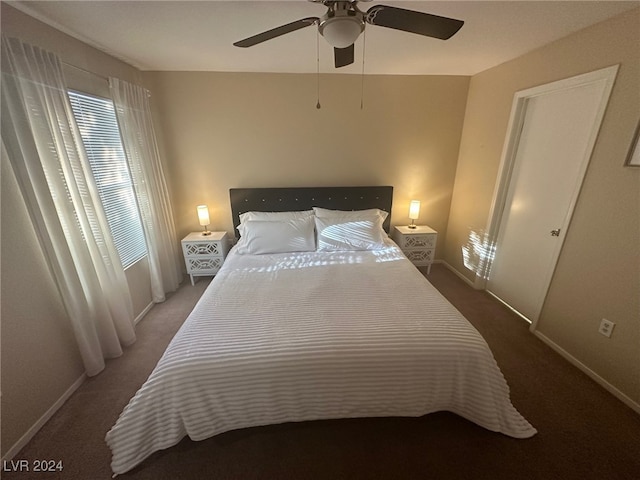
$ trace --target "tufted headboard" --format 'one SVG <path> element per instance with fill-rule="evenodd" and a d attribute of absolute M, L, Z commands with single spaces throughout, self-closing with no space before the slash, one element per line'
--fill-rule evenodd
<path fill-rule="evenodd" d="M 248 211 L 293 211 L 310 210 L 313 206 L 337 210 L 360 210 L 372 208 L 378 208 L 389 213 L 383 225 L 384 230 L 389 232 L 391 223 L 391 212 L 393 192 L 393 186 L 357 186 L 355 187 L 311 187 L 289 188 L 238 188 L 230 189 L 230 200 L 235 234 L 237 235 L 236 227 L 240 224 L 239 215 Z"/>

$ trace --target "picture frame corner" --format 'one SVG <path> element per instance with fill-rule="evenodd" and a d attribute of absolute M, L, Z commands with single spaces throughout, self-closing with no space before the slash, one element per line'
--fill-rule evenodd
<path fill-rule="evenodd" d="M 628 151 L 626 159 L 624 165 L 626 167 L 640 167 L 640 121 L 638 121 L 632 141 Z"/>

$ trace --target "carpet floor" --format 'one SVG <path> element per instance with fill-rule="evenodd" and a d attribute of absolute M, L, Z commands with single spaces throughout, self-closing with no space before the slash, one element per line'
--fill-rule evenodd
<path fill-rule="evenodd" d="M 640 480 L 640 416 L 583 374 L 530 333 L 527 324 L 485 292 L 475 291 L 441 265 L 434 265 L 428 279 L 455 305 L 486 339 L 511 389 L 512 404 L 538 429 L 538 435 L 522 441 L 491 432 L 450 413 L 442 412 L 415 418 L 348 419 L 284 424 L 228 432 L 198 443 L 185 438 L 176 446 L 157 453 L 120 478 L 128 480 L 176 480 L 215 479 L 219 480 L 412 479 L 571 479 Z M 111 479 L 110 452 L 103 438 L 133 394 L 147 378 L 165 348 L 208 284 L 203 278 L 193 286 L 186 282 L 162 304 L 156 305 L 138 325 L 138 341 L 118 359 L 110 360 L 104 372 L 86 381 L 13 460 L 49 460 L 62 461 L 63 471 L 44 473 L 3 471 L 5 480 L 47 479 L 84 480 Z"/>

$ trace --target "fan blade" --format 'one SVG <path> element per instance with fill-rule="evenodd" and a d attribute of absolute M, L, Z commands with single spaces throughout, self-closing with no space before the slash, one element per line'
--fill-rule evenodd
<path fill-rule="evenodd" d="M 382 5 L 378 5 L 369 9 L 366 14 L 366 22 L 373 25 L 381 26 L 445 40 L 454 35 L 462 26 L 464 22 L 460 20 L 394 7 Z"/>
<path fill-rule="evenodd" d="M 308 26 L 314 24 L 320 20 L 316 17 L 309 17 L 307 18 L 301 19 L 261 33 L 237 42 L 232 45 L 236 46 L 246 48 L 263 42 Z"/>
<path fill-rule="evenodd" d="M 344 48 L 340 48 L 334 47 L 334 52 L 335 68 L 343 67 L 354 63 L 354 44 Z"/>

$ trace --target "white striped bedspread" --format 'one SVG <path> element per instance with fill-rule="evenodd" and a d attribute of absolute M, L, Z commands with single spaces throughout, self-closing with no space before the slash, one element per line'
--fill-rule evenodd
<path fill-rule="evenodd" d="M 450 411 L 492 431 L 518 438 L 530 437 L 537 432 L 511 404 L 508 386 L 486 342 L 465 318 L 412 265 L 392 241 L 388 248 L 378 251 L 260 255 L 238 255 L 231 251 L 224 265 L 168 347 L 152 374 L 132 399 L 105 438 L 113 453 L 111 468 L 116 475 L 128 471 L 156 451 L 173 446 L 187 435 L 193 440 L 202 440 L 229 430 L 286 422 L 359 417 L 419 416 L 438 411 Z"/>

